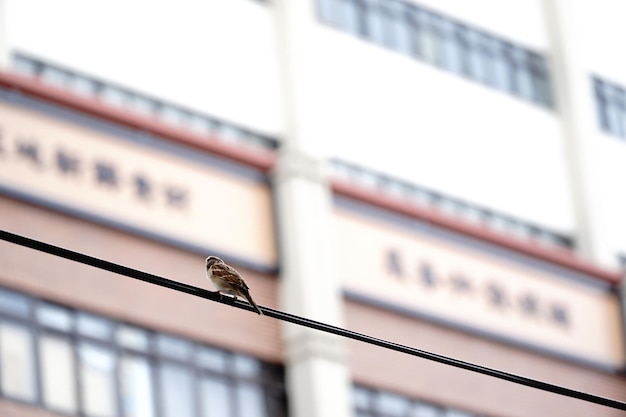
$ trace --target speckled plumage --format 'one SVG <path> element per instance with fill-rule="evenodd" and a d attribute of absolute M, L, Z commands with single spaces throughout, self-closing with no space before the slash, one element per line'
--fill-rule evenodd
<path fill-rule="evenodd" d="M 261 311 L 250 295 L 249 288 L 237 270 L 230 266 L 224 263 L 224 261 L 215 256 L 209 256 L 206 260 L 206 273 L 207 277 L 213 284 L 220 293 L 224 293 L 245 298 L 254 308 L 258 314 L 262 315 Z"/>

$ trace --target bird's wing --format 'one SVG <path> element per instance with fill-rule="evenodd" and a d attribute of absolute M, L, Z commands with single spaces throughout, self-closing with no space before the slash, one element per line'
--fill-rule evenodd
<path fill-rule="evenodd" d="M 212 271 L 213 275 L 223 280 L 233 287 L 249 289 L 249 288 L 237 270 L 230 266 L 224 263 L 220 263 L 213 266 Z"/>

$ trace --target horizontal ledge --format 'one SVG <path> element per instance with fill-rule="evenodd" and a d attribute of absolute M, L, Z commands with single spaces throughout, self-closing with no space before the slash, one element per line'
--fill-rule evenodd
<path fill-rule="evenodd" d="M 350 182 L 333 179 L 331 183 L 333 192 L 340 195 L 397 213 L 426 222 L 433 225 L 496 245 L 525 255 L 572 270 L 606 282 L 612 285 L 617 285 L 622 278 L 620 273 L 603 268 L 581 259 L 572 251 L 559 248 L 547 248 L 533 242 L 525 242 L 494 232 L 483 226 L 473 225 L 441 214 L 433 210 L 417 207 L 397 199 L 383 195 L 379 192 L 373 192 Z"/>
<path fill-rule="evenodd" d="M 17 91 L 23 94 L 109 121 L 116 123 L 120 125 L 162 137 L 166 139 L 235 161 L 255 168 L 267 173 L 274 166 L 275 158 L 275 152 L 259 149 L 249 150 L 242 147 L 219 142 L 215 137 L 203 136 L 171 126 L 154 118 L 141 116 L 106 104 L 95 98 L 82 97 L 65 90 L 49 86 L 37 79 L 23 76 L 17 74 L 0 71 L 0 87 L 10 90 Z"/>

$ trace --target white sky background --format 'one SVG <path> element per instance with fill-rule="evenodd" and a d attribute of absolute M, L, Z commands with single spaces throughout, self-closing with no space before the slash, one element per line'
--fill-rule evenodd
<path fill-rule="evenodd" d="M 324 60 L 314 67 L 319 84 L 310 86 L 315 93 L 311 112 L 316 123 L 311 136 L 318 139 L 325 154 L 363 165 L 521 218 L 564 231 L 572 231 L 574 224 L 558 120 L 548 111 L 465 80 L 333 30 L 315 34 Z M 285 131 L 271 3 L 248 0 L 115 0 L 105 1 L 69 0 L 7 0 L 7 37 L 11 48 L 141 91 L 275 136 Z M 548 44 L 541 0 L 494 0 L 425 0 L 416 2 L 472 23 L 543 53 Z M 575 0 L 583 56 L 587 57 L 590 74 L 599 74 L 626 86 L 626 54 L 621 54 L 621 40 L 626 39 L 626 2 L 619 0 Z"/>
<path fill-rule="evenodd" d="M 97 1 L 71 0 L 7 0 L 8 4 L 8 31 L 9 43 L 16 50 L 25 52 L 110 81 L 115 81 L 133 89 L 175 102 L 229 120 L 240 122 L 266 132 L 275 133 L 282 124 L 278 103 L 278 82 L 275 59 L 267 59 L 268 49 L 275 45 L 267 6 L 260 2 L 248 0 L 213 1 L 181 0 L 172 1 L 152 0 L 119 0 Z"/>

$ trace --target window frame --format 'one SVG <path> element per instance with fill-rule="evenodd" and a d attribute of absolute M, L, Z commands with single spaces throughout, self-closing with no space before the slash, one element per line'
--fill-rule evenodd
<path fill-rule="evenodd" d="M 33 369 L 34 399 L 31 401 L 9 395 L 4 392 L 4 385 L 0 383 L 0 398 L 71 416 L 90 416 L 85 408 L 82 375 L 84 361 L 81 357 L 80 347 L 85 345 L 104 349 L 112 355 L 113 364 L 112 377 L 114 401 L 113 410 L 115 417 L 124 415 L 121 366 L 123 359 L 127 357 L 140 359 L 147 364 L 150 374 L 151 405 L 154 411 L 154 417 L 164 417 L 164 410 L 162 400 L 162 385 L 159 380 L 160 366 L 170 364 L 182 367 L 190 373 L 193 388 L 191 409 L 196 417 L 202 416 L 200 392 L 200 381 L 203 376 L 211 376 L 224 380 L 228 386 L 229 402 L 233 415 L 237 415 L 236 392 L 238 386 L 243 383 L 252 384 L 258 389 L 265 406 L 262 415 L 282 417 L 286 415 L 286 397 L 284 383 L 284 371 L 281 365 L 266 363 L 252 356 L 226 350 L 165 332 L 154 331 L 113 319 L 81 309 L 76 309 L 40 299 L 0 286 L 0 290 L 26 297 L 28 304 L 28 312 L 23 316 L 0 310 L 0 322 L 16 326 L 27 331 L 31 339 L 31 356 Z M 71 357 L 74 363 L 73 379 L 74 383 L 75 411 L 69 412 L 50 407 L 44 403 L 44 395 L 41 341 L 48 337 L 61 340 L 68 345 Z M 71 328 L 66 330 L 50 327 L 39 320 L 37 309 L 42 304 L 61 307 L 67 310 L 71 316 Z M 175 337 L 189 343 L 190 349 L 187 359 L 178 359 L 158 350 L 156 338 L 162 335 Z M 95 337 L 79 331 L 77 323 L 80 314 L 104 319 L 110 330 L 104 338 Z M 123 345 L 117 338 L 118 331 L 125 326 L 138 329 L 147 333 L 148 342 L 145 350 Z M 216 351 L 226 359 L 224 369 L 217 370 L 201 364 L 196 359 L 202 350 L 207 348 Z M 238 357 L 245 357 L 255 361 L 258 371 L 254 376 L 239 374 L 234 365 Z"/>

